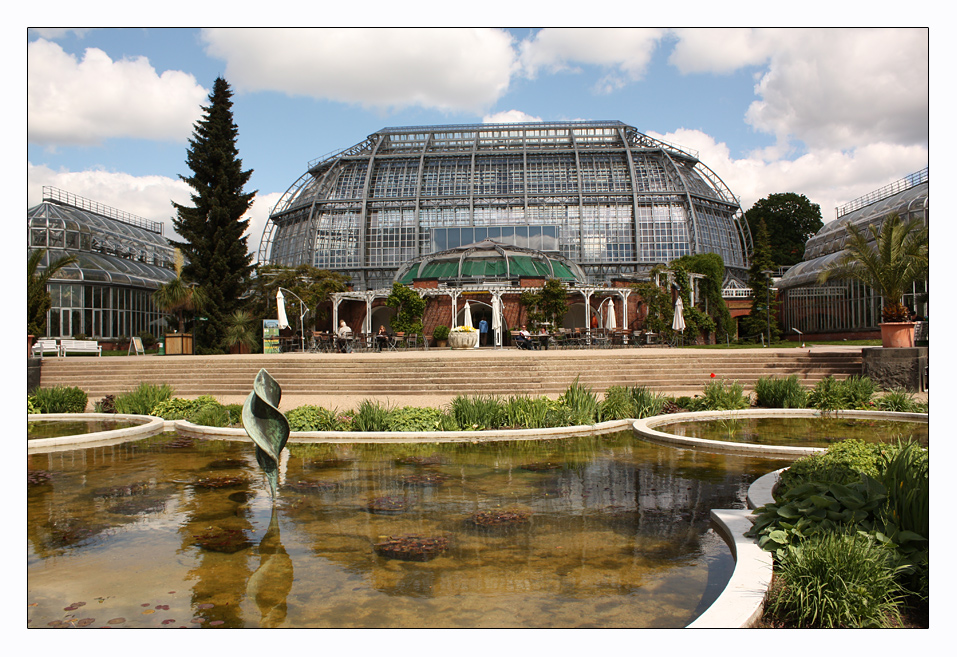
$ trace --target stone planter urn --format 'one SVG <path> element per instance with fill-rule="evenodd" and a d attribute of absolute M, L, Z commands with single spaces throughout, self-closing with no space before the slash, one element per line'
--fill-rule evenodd
<path fill-rule="evenodd" d="M 886 322 L 880 324 L 883 348 L 901 348 L 914 347 L 915 322 Z"/>
<path fill-rule="evenodd" d="M 473 348 L 478 344 L 479 336 L 479 331 L 462 332 L 453 331 L 449 333 L 448 340 L 449 347 L 452 349 L 466 349 Z"/>

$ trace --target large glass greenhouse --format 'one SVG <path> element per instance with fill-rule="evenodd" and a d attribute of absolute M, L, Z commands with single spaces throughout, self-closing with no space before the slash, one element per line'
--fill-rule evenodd
<path fill-rule="evenodd" d="M 926 168 L 842 206 L 836 210 L 837 217 L 818 231 L 806 244 L 804 261 L 789 269 L 776 284 L 781 300 L 783 328 L 792 334 L 796 331 L 813 334 L 832 333 L 844 335 L 877 331 L 881 320 L 882 299 L 873 290 L 852 279 L 833 279 L 824 284 L 817 283 L 820 273 L 843 255 L 849 225 L 854 225 L 869 235 L 868 225 L 879 228 L 890 214 L 897 213 L 905 222 L 916 219 L 928 223 L 929 170 Z M 913 286 L 904 298 L 904 304 L 922 318 L 928 315 L 928 289 L 926 281 Z"/>
<path fill-rule="evenodd" d="M 723 257 L 729 276 L 745 280 L 751 237 L 737 199 L 715 173 L 699 161 L 696 153 L 644 135 L 617 120 L 510 124 L 456 125 L 382 129 L 354 146 L 314 161 L 277 203 L 264 230 L 259 253 L 259 263 L 292 266 L 305 264 L 350 275 L 356 290 L 389 288 L 403 265 L 419 257 L 487 240 L 558 255 L 580 266 L 589 284 L 602 285 L 616 278 L 642 276 L 651 268 L 687 254 L 716 253 Z"/>
<path fill-rule="evenodd" d="M 47 249 L 38 268 L 42 271 L 53 261 L 67 255 L 75 256 L 78 263 L 65 267 L 56 274 L 48 285 L 52 306 L 47 315 L 46 336 L 56 338 L 84 335 L 101 339 L 135 336 L 144 330 L 158 336 L 165 328 L 165 313 L 154 307 L 150 297 L 153 291 L 175 277 L 173 266 L 174 251 L 162 233 L 162 225 L 51 187 L 43 187 L 43 202 L 27 210 L 28 250 Z"/>

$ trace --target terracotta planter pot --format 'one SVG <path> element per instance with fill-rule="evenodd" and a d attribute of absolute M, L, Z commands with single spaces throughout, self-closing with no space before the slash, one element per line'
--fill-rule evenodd
<path fill-rule="evenodd" d="M 899 348 L 914 347 L 915 322 L 889 322 L 880 324 L 883 348 Z"/>
<path fill-rule="evenodd" d="M 478 344 L 479 334 L 476 330 L 472 332 L 450 332 L 448 339 L 449 347 L 453 349 L 466 349 L 473 348 Z"/>

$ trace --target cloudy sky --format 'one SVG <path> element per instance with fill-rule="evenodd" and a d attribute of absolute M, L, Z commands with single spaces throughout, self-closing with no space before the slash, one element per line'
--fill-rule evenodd
<path fill-rule="evenodd" d="M 798 192 L 820 205 L 825 223 L 834 218 L 835 207 L 929 165 L 929 41 L 927 29 L 606 29 L 584 28 L 508 29 L 255 29 L 104 28 L 98 29 L 29 29 L 27 50 L 28 204 L 38 204 L 45 184 L 166 224 L 166 235 L 172 235 L 170 200 L 188 203 L 186 144 L 215 78 L 222 74 L 232 87 L 241 158 L 254 171 L 247 191 L 258 190 L 249 242 L 255 253 L 268 212 L 285 190 L 303 174 L 309 161 L 355 144 L 382 127 L 464 123 L 598 119 L 620 120 L 649 135 L 692 149 L 739 196 L 744 210 L 769 193 Z"/>

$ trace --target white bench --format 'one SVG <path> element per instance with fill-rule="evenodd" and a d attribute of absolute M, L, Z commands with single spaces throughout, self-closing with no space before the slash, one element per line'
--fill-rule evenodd
<path fill-rule="evenodd" d="M 60 353 L 60 349 L 57 343 L 56 339 L 41 339 L 36 341 L 36 343 L 32 345 L 31 349 L 32 355 L 36 356 L 38 353 L 42 359 L 45 352 L 52 352 L 58 356 Z"/>
<path fill-rule="evenodd" d="M 95 353 L 100 357 L 102 354 L 102 349 L 96 340 L 80 340 L 62 339 L 60 345 L 60 355 L 65 357 L 68 352 L 79 353 Z"/>

